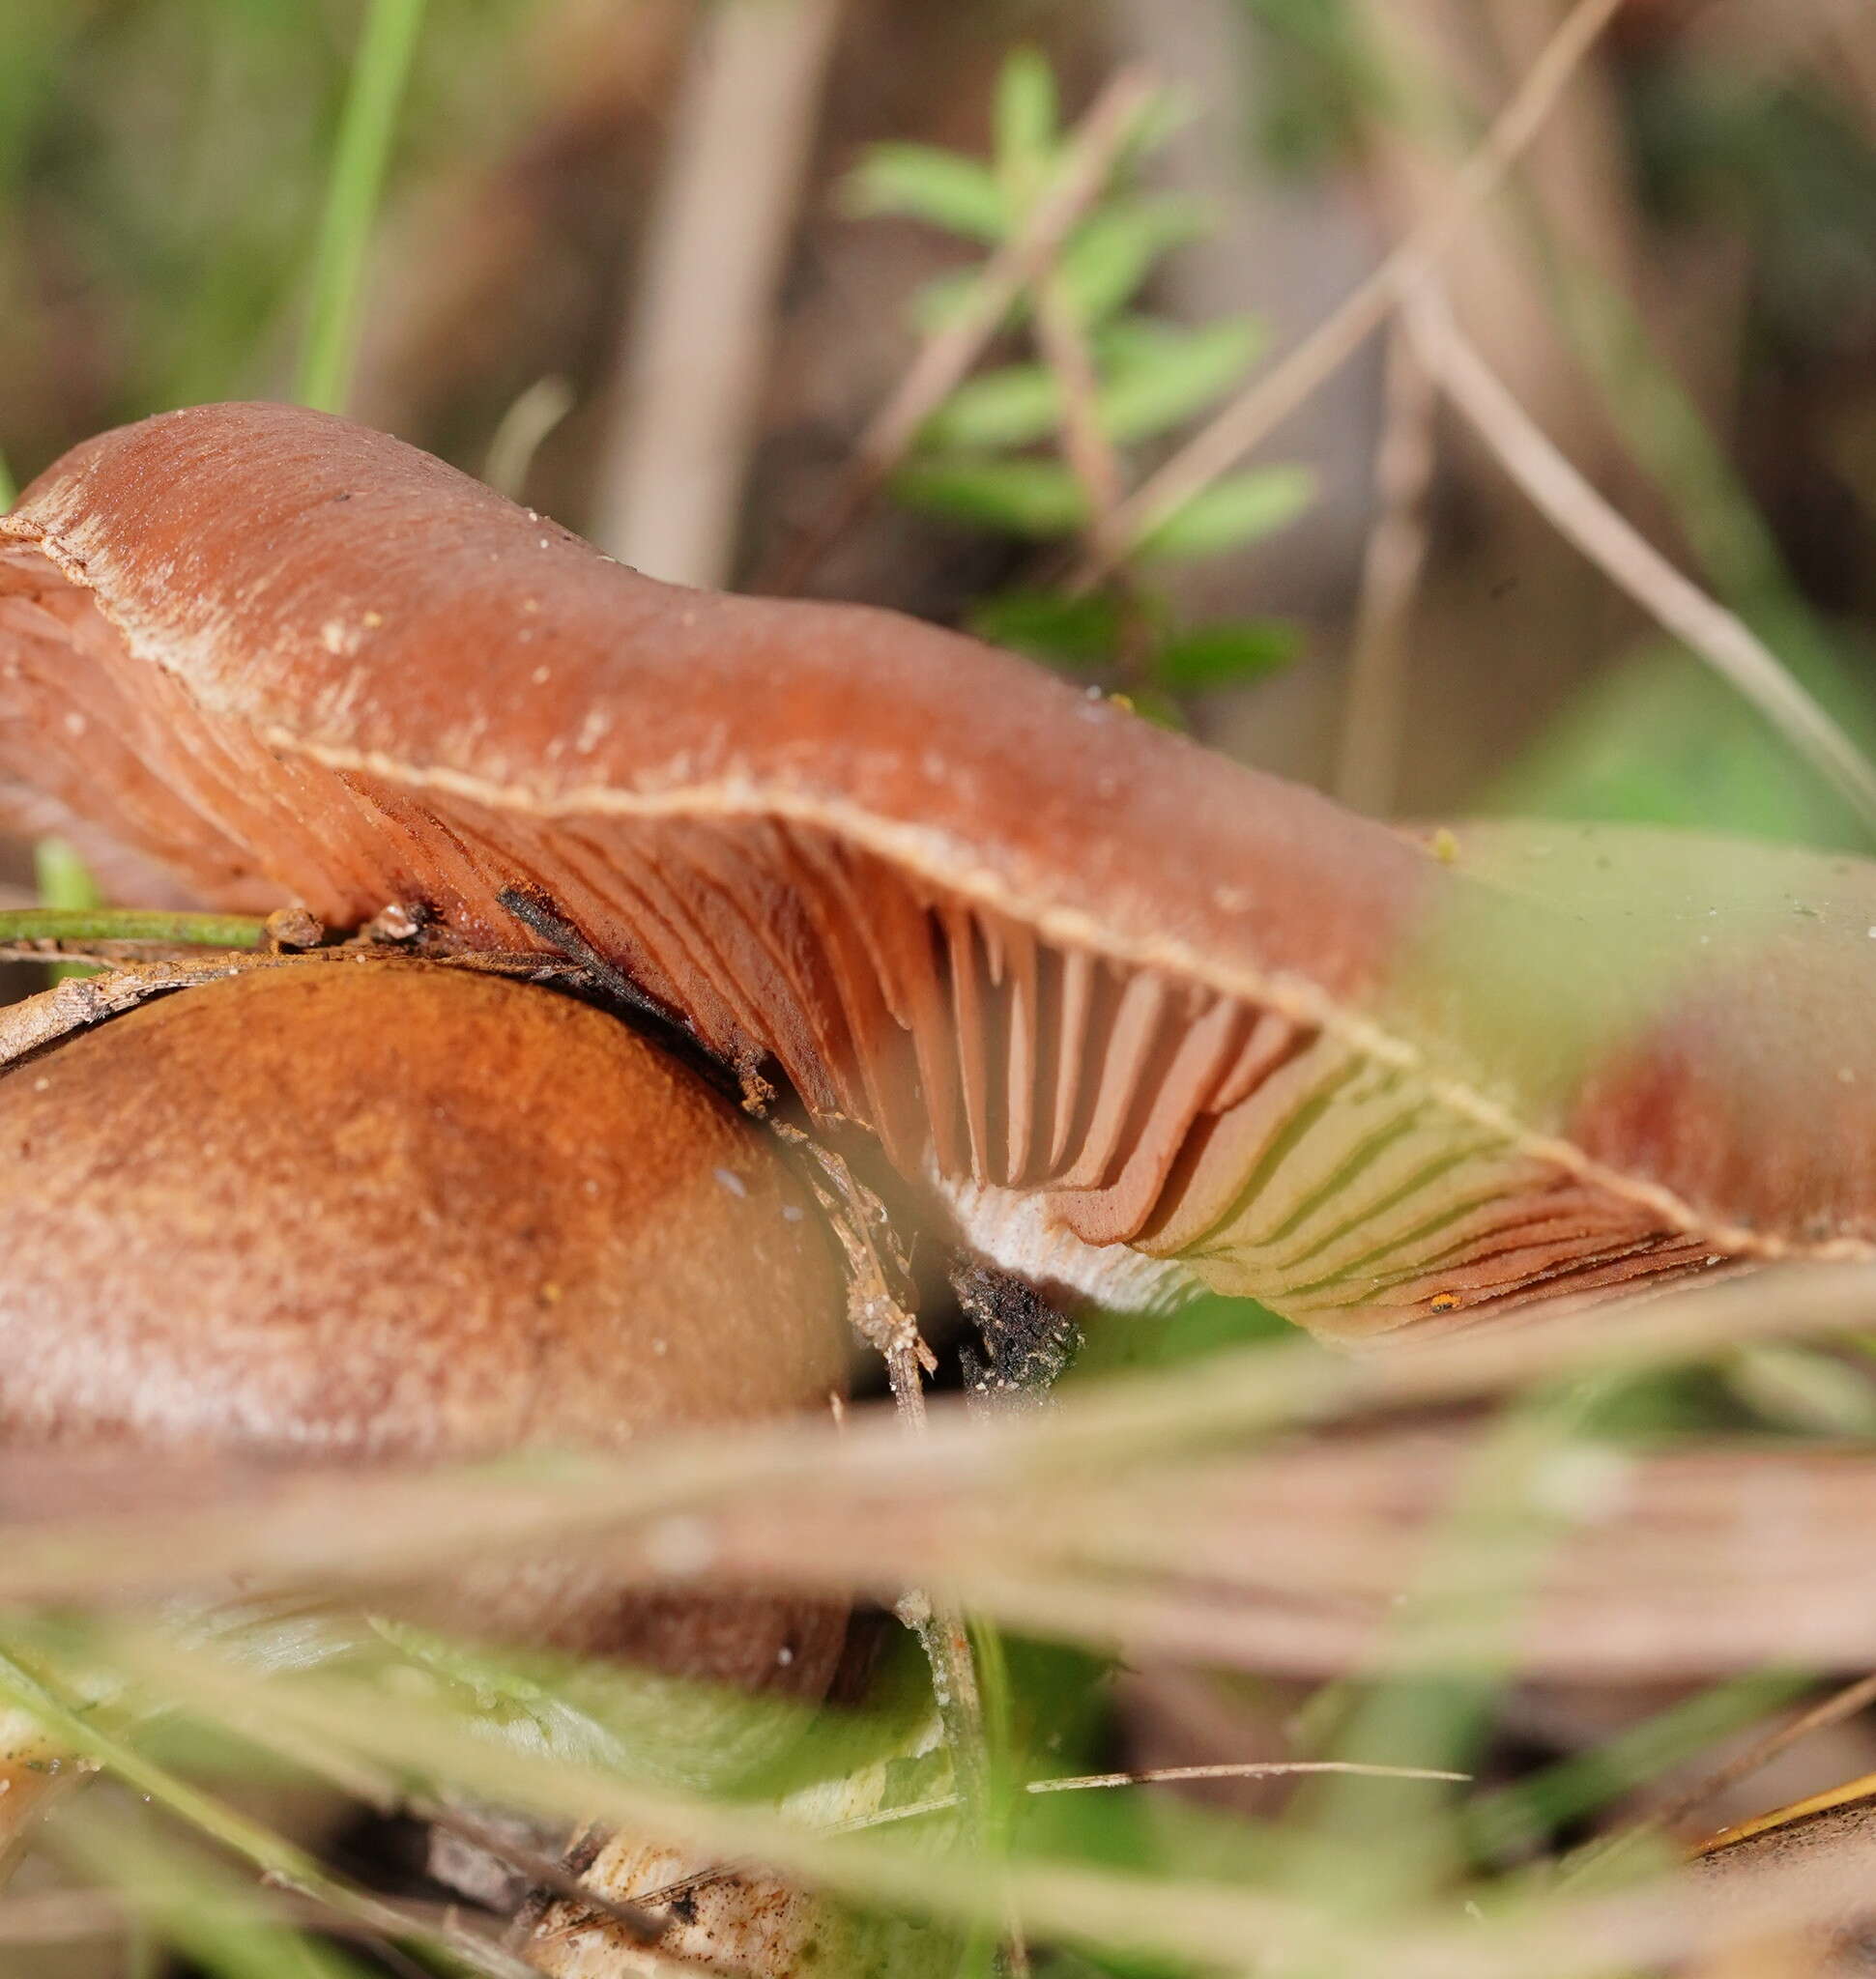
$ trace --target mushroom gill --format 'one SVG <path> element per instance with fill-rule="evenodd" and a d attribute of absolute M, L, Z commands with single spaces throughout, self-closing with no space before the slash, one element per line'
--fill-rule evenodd
<path fill-rule="evenodd" d="M 1769 1257 L 1867 1255 L 1876 1244 L 1876 1037 L 1861 1017 L 1876 978 L 1876 867 L 1664 835 L 1493 826 L 1425 846 L 1211 754 L 979 644 L 872 609 L 725 597 L 654 584 L 410 446 L 342 421 L 280 406 L 234 404 L 175 413 L 93 440 L 51 468 L 0 525 L 0 801 L 37 827 L 59 822 L 112 875 L 156 873 L 205 903 L 261 908 L 300 901 L 332 926 L 358 925 L 390 902 L 422 903 L 468 943 L 511 948 L 533 940 L 499 902 L 505 888 L 533 888 L 726 1060 L 777 1066 L 817 1116 L 875 1133 L 893 1164 L 947 1197 L 967 1238 L 1012 1268 L 1122 1293 L 1164 1273 L 1255 1296 L 1321 1330 L 1354 1334 Z"/>

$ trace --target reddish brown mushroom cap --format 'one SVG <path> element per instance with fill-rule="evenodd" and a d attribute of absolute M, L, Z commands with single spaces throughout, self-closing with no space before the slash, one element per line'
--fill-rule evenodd
<path fill-rule="evenodd" d="M 1865 1151 L 1876 1053 L 1862 1017 L 1876 972 L 1871 869 L 1649 838 L 1466 836 L 1452 862 L 1290 786 L 1244 770 L 977 644 L 872 610 L 720 597 L 652 584 L 412 448 L 342 422 L 278 406 L 217 406 L 172 415 L 88 443 L 41 477 L 0 534 L 0 767 L 38 821 L 65 816 L 208 900 L 259 906 L 296 899 L 343 926 L 395 900 L 426 902 L 469 940 L 513 946 L 523 935 L 496 899 L 510 884 L 541 887 L 584 932 L 728 1057 L 773 1057 L 815 1110 L 872 1128 L 902 1170 L 935 1175 L 977 1239 L 1016 1262 L 1101 1279 L 1107 1260 L 1159 1255 L 1324 1326 L 1358 1329 L 1749 1256 L 1863 1253 L 1876 1238 L 1876 1178 Z"/>
<path fill-rule="evenodd" d="M 761 1129 L 615 1018 L 550 990 L 464 969 L 365 956 L 259 970 L 151 1001 L 0 1073 L 0 1213 L 9 1240 L 0 1302 L 0 1433 L 9 1448 L 301 1463 L 421 1463 L 506 1454 L 527 1447 L 623 1450 L 641 1434 L 739 1426 L 825 1408 L 847 1386 L 845 1294 L 827 1232 Z M 471 1624 L 748 1682 L 824 1685 L 842 1640 L 842 1613 L 780 1595 L 647 1597 L 574 1554 L 474 1570 Z"/>

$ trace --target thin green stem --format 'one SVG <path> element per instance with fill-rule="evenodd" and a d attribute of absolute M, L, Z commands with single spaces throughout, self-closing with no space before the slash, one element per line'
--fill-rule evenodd
<path fill-rule="evenodd" d="M 45 906 L 0 911 L 0 945 L 41 941 L 83 942 L 98 941 L 146 942 L 211 948 L 256 949 L 267 940 L 267 923 L 254 917 L 199 912 Z"/>
<path fill-rule="evenodd" d="M 0 454 L 0 511 L 10 510 L 15 502 L 18 491 L 17 486 L 4 454 Z"/>
<path fill-rule="evenodd" d="M 330 412 L 343 411 L 355 362 L 364 269 L 395 129 L 410 73 L 424 10 L 424 0 L 372 0 L 359 44 L 334 152 L 314 263 L 311 307 L 297 393 L 303 403 Z"/>

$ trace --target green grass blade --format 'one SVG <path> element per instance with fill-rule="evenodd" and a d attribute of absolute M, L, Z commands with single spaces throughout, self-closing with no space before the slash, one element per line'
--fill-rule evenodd
<path fill-rule="evenodd" d="M 1486 1860 L 1552 1845 L 1556 1828 L 1602 1810 L 1628 1793 L 1803 1698 L 1814 1685 L 1805 1674 L 1769 1670 L 1732 1678 L 1685 1698 L 1611 1737 L 1557 1761 L 1518 1782 L 1477 1797 L 1462 1815 L 1462 1830 L 1474 1852 Z"/>
<path fill-rule="evenodd" d="M 367 1979 L 367 1968 L 337 1951 L 267 1915 L 264 1899 L 175 1837 L 160 1834 L 146 1813 L 102 1807 L 95 1802 L 68 1814 L 51 1839 L 51 1850 L 110 1893 L 127 1911 L 126 1929 L 140 1932 L 150 1954 L 126 1969 L 146 1979 L 171 1970 L 160 1950 L 165 1943 L 191 1960 L 190 1967 L 217 1979 Z"/>
<path fill-rule="evenodd" d="M 85 861 L 73 846 L 56 836 L 37 840 L 34 848 L 35 878 L 40 900 L 55 920 L 99 908 L 103 898 Z M 48 969 L 48 981 L 53 984 L 77 976 L 98 973 L 81 965 L 62 965 Z M 30 911 L 24 918 L 30 921 L 36 918 Z M 39 938 L 29 935 L 17 938 Z"/>
<path fill-rule="evenodd" d="M 251 917 L 203 912 L 118 909 L 93 905 L 56 906 L 0 910 L 0 944 L 48 940 L 75 942 L 98 941 L 139 942 L 248 950 L 260 947 L 267 937 L 267 923 Z"/>
<path fill-rule="evenodd" d="M 102 896 L 81 855 L 69 843 L 56 837 L 40 839 L 34 846 L 36 888 L 45 908 L 63 913 L 93 909 L 102 905 Z"/>
<path fill-rule="evenodd" d="M 354 67 L 333 158 L 314 264 L 312 302 L 298 388 L 301 401 L 321 411 L 342 411 L 354 367 L 364 269 L 396 123 L 410 74 L 424 10 L 424 0 L 371 0 Z"/>

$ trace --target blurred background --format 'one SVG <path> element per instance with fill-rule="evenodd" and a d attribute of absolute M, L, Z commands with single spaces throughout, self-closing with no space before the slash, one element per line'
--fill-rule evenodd
<path fill-rule="evenodd" d="M 0 455 L 19 485 L 97 429 L 204 399 L 304 396 L 402 435 L 664 578 L 864 599 L 988 633 L 1250 761 L 1403 819 L 1492 811 L 1660 822 L 1867 849 L 1871 817 L 1714 670 L 1716 649 L 1770 656 L 1862 747 L 1876 734 L 1876 0 L 0 0 Z M 1714 1710 L 1667 1678 L 1660 1683 L 1519 1685 L 1496 1720 L 1491 1779 L 1556 1762 L 1558 1832 L 1650 1770 L 1666 1780 L 1793 1689 L 1775 1680 Z M 1295 1748 L 1301 1692 L 1169 1666 L 1120 1676 L 1118 1720 L 1082 1742 L 1140 1766 Z M 1714 1822 L 1876 1766 L 1876 1731 L 1861 1716 L 1707 1803 Z M 1256 1329 L 1211 1305 L 1152 1334 L 1091 1344 L 1093 1371 L 1192 1357 Z M 1176 515 L 1128 505 L 1198 458 L 1185 449 L 1233 407 L 1234 427 Z M 1679 1728 L 1624 1773 L 1562 1769 L 1673 1709 Z M 1379 277 L 1406 257 L 1439 281 L 1433 314 L 1400 320 Z M 1778 1391 L 1766 1411 L 1779 1428 L 1842 1428 L 1836 1398 Z M 1194 1790 L 1238 1814 L 1275 1806 L 1274 1785 L 1234 1779 Z M 1693 645 L 1678 593 L 1661 573 L 1689 579 L 1710 612 Z M 1088 1695 L 1049 1667 L 1028 1687 L 1079 1710 Z M 1209 1831 L 1180 1825 L 1168 1850 L 1203 1861 Z M 1014 257 L 1025 277 L 987 303 Z"/>
<path fill-rule="evenodd" d="M 662 575 L 771 586 L 834 497 L 858 439 L 996 239 L 972 187 L 1000 181 L 1012 213 L 1026 108 L 1011 52 L 1054 83 L 1066 130 L 1117 71 L 1144 63 L 1164 89 L 1155 122 L 1077 221 L 1102 223 L 1083 316 L 1096 370 L 1160 389 L 1161 415 L 1120 421 L 1108 464 L 1130 488 L 1353 292 L 1393 245 L 1455 210 L 1465 162 L 1568 11 L 1559 0 L 429 0 L 393 111 L 383 200 L 370 221 L 344 408 L 446 456 Z M 1059 436 L 1022 412 L 1039 338 L 1018 309 L 977 360 L 993 387 L 922 426 L 889 490 L 826 545 L 803 584 L 1025 642 L 1253 761 L 1404 816 L 1491 808 L 1688 821 L 1822 842 L 1861 843 L 1867 829 L 1726 689 L 1540 516 L 1397 332 L 1370 334 L 1250 454 L 1246 512 L 1201 554 L 1127 572 L 1160 643 L 1144 666 L 1111 625 L 1059 610 L 1074 539 Z M 1754 630 L 1859 738 L 1867 734 L 1876 408 L 1876 9 L 1857 0 L 1621 0 L 1497 194 L 1457 228 L 1439 268 L 1457 324 L 1532 421 L 1641 535 Z M 352 0 L 0 0 L 0 447 L 20 482 L 98 428 L 182 403 L 301 389 L 334 154 L 366 11 Z"/>

